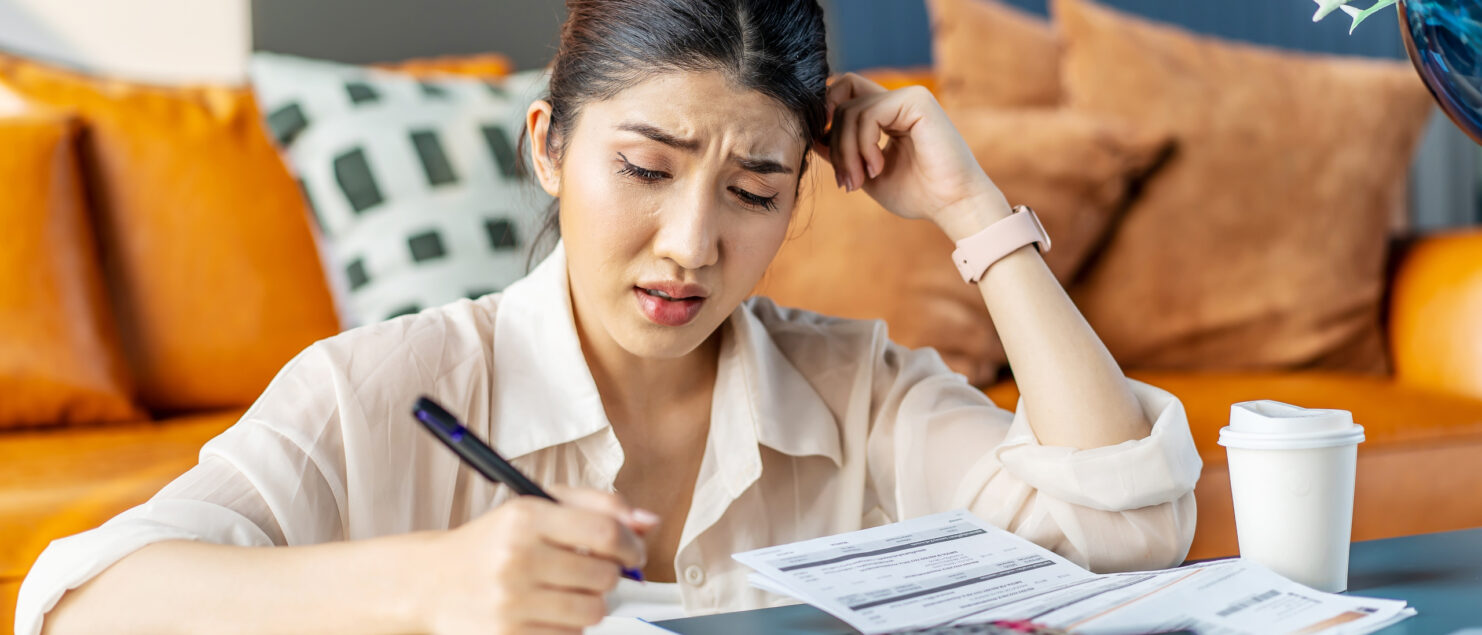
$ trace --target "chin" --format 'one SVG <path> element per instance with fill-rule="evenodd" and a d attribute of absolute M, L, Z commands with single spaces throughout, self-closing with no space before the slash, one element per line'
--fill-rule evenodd
<path fill-rule="evenodd" d="M 625 334 L 616 338 L 620 346 L 635 356 L 648 359 L 677 359 L 689 354 L 698 348 L 714 334 L 723 320 L 717 321 L 702 315 L 689 324 L 678 327 L 661 326 L 648 321 L 639 315 L 632 328 Z"/>

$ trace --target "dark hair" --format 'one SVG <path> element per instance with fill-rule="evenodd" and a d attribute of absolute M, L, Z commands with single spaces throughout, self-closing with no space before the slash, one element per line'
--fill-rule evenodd
<path fill-rule="evenodd" d="M 822 140 L 825 127 L 825 94 L 828 69 L 823 16 L 818 0 L 567 0 L 567 12 L 545 99 L 552 105 L 546 151 L 559 161 L 564 154 L 563 146 L 584 104 L 611 98 L 623 90 L 662 72 L 723 72 L 735 85 L 767 94 L 796 116 L 805 141 Z M 534 241 L 531 254 L 547 235 L 559 237 L 558 202 L 553 202 Z M 808 168 L 806 150 L 798 177 Z M 524 158 L 522 134 L 520 158 Z"/>

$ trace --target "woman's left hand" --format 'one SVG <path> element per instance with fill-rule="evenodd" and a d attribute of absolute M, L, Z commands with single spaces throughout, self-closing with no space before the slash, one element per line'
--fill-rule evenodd
<path fill-rule="evenodd" d="M 972 234 L 1011 212 L 1003 195 L 978 164 L 966 143 L 932 94 L 922 86 L 912 86 L 889 91 L 874 82 L 852 73 L 837 76 L 827 89 L 827 105 L 832 123 L 827 146 L 816 144 L 814 150 L 833 165 L 839 185 L 852 191 L 861 188 L 889 211 L 904 218 L 925 218 L 933 221 L 955 241 Z M 883 149 L 878 145 L 882 134 L 889 138 Z"/>

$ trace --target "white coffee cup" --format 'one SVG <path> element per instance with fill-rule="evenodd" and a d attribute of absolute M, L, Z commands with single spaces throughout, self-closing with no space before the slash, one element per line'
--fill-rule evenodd
<path fill-rule="evenodd" d="M 1356 471 L 1357 444 L 1365 440 L 1362 426 L 1353 423 L 1351 412 L 1341 410 L 1307 409 L 1275 401 L 1265 400 L 1233 404 L 1229 426 L 1221 429 L 1219 444 L 1226 447 L 1240 554 L 1292 580 L 1321 591 L 1338 592 L 1346 590 Z"/>

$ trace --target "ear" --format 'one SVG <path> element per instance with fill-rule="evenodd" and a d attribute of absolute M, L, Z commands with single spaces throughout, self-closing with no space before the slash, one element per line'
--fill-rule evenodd
<path fill-rule="evenodd" d="M 531 160 L 537 179 L 544 190 L 553 197 L 559 196 L 560 186 L 560 171 L 556 161 L 547 153 L 547 144 L 552 108 L 551 104 L 544 100 L 536 100 L 527 108 L 526 128 L 529 133 Z"/>

